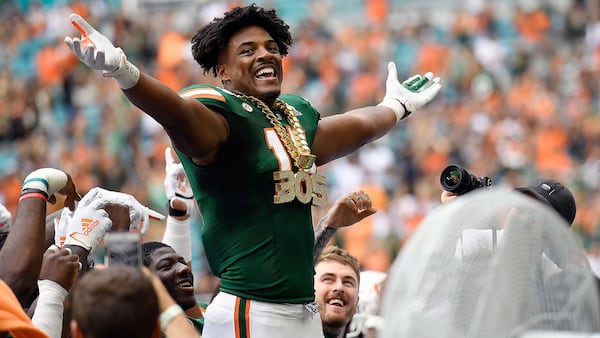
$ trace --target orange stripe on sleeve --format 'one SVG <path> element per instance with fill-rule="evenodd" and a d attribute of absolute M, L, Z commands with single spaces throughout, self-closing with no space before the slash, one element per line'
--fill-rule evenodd
<path fill-rule="evenodd" d="M 216 90 L 211 88 L 194 88 L 185 91 L 180 94 L 181 97 L 188 98 L 208 98 L 224 102 L 227 102 L 224 96 Z"/>

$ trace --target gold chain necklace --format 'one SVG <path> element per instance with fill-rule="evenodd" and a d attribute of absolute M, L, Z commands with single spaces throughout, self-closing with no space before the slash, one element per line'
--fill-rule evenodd
<path fill-rule="evenodd" d="M 316 159 L 315 155 L 311 154 L 306 139 L 304 131 L 292 107 L 286 103 L 278 99 L 274 102 L 274 108 L 284 113 L 287 121 L 291 128 L 291 133 L 294 139 L 292 139 L 286 129 L 268 106 L 262 101 L 252 96 L 242 96 L 260 109 L 273 126 L 277 134 L 282 141 L 288 153 L 292 158 L 296 166 L 301 169 L 310 169 L 313 165 Z"/>

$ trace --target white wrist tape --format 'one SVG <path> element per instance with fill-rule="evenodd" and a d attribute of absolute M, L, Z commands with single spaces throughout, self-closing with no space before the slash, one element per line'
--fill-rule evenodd
<path fill-rule="evenodd" d="M 38 169 L 30 173 L 25 179 L 23 183 L 22 190 L 29 189 L 36 189 L 45 192 L 50 196 L 65 186 L 67 182 L 67 175 L 62 171 L 57 169 L 51 168 L 41 168 L 43 169 Z"/>
<path fill-rule="evenodd" d="M 61 337 L 62 332 L 63 312 L 63 303 L 69 292 L 53 280 L 38 280 L 39 295 L 34 314 L 32 318 L 32 323 L 45 332 L 51 337 Z"/>
<path fill-rule="evenodd" d="M 161 313 L 159 317 L 160 326 L 162 331 L 165 332 L 167 327 L 172 320 L 178 315 L 184 313 L 183 309 L 177 304 L 173 304 Z"/>
<path fill-rule="evenodd" d="M 177 253 L 183 257 L 186 262 L 190 262 L 192 258 L 191 247 L 191 237 L 190 222 L 189 218 L 184 220 L 178 220 L 171 216 L 167 216 L 166 225 L 163 237 L 162 242 L 172 247 Z"/>
<path fill-rule="evenodd" d="M 125 90 L 129 89 L 133 87 L 138 83 L 140 75 L 139 69 L 137 67 L 127 60 L 121 64 L 119 68 L 112 72 L 104 72 L 104 77 L 111 77 L 115 79 L 121 89 Z"/>
<path fill-rule="evenodd" d="M 386 98 L 384 98 L 382 102 L 377 105 L 379 106 L 383 106 L 393 110 L 396 116 L 396 123 L 400 122 L 401 120 L 405 119 L 413 113 L 407 109 L 408 100 L 404 104 L 400 99 L 389 97 Z"/>

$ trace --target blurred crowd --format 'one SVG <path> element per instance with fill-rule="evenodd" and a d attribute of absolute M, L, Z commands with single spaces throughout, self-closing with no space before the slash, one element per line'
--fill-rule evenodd
<path fill-rule="evenodd" d="M 378 213 L 349 228 L 340 230 L 335 242 L 358 258 L 363 269 L 384 271 L 427 213 L 440 204 L 440 174 L 447 164 L 459 164 L 478 176 L 490 176 L 494 186 L 521 187 L 537 176 L 551 177 L 566 184 L 575 194 L 578 212 L 572 227 L 591 256 L 600 253 L 600 4 L 596 1 L 465 1 L 435 9 L 414 1 L 366 0 L 357 10 L 364 14 L 363 20 L 343 20 L 327 2 L 309 1 L 311 11 L 293 25 L 294 43 L 284 65 L 284 90 L 307 98 L 324 116 L 379 102 L 384 95 L 387 61 L 396 61 L 401 79 L 429 70 L 442 78 L 443 89 L 435 100 L 379 141 L 346 158 L 336 160 L 321 170 L 328 178 L 331 202 L 349 192 L 361 189 L 369 194 Z M 249 1 L 207 1 L 179 11 L 167 8 L 142 8 L 144 1 L 93 0 L 81 1 L 55 0 L 24 1 L 0 1 L 0 202 L 14 213 L 24 175 L 39 167 L 59 167 L 70 173 L 82 194 L 96 186 L 128 193 L 155 210 L 166 211 L 167 205 L 163 187 L 165 147 L 170 144 L 162 128 L 126 100 L 117 85 L 79 63 L 62 40 L 75 32 L 67 17 L 76 11 L 126 51 L 131 61 L 176 90 L 193 83 L 214 81 L 210 74 L 204 74 L 191 58 L 189 40 L 199 27 L 232 6 Z M 317 221 L 328 208 L 315 209 L 314 217 Z M 150 240 L 160 236 L 151 228 L 146 237 Z M 193 248 L 202 247 L 197 238 Z M 207 269 L 201 263 L 196 270 Z"/>

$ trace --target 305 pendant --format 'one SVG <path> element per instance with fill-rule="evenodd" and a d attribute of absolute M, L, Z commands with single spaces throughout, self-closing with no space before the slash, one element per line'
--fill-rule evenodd
<path fill-rule="evenodd" d="M 300 154 L 300 155 L 298 159 L 298 164 L 300 168 L 305 169 L 309 169 L 312 167 L 316 160 L 316 156 L 311 154 Z"/>

